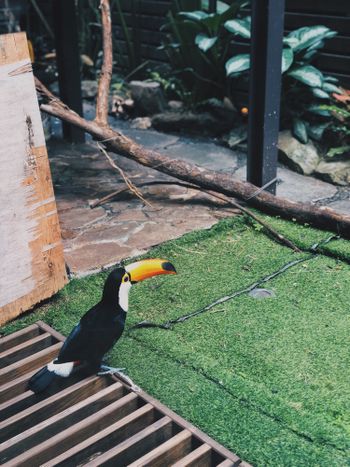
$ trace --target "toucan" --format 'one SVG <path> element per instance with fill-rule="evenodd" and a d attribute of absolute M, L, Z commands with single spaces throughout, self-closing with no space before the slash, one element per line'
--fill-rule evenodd
<path fill-rule="evenodd" d="M 132 285 L 145 279 L 162 274 L 176 274 L 175 267 L 169 261 L 162 259 L 145 259 L 113 270 L 108 276 L 105 282 L 101 300 L 84 315 L 73 329 L 65 341 L 56 359 L 49 363 L 31 377 L 27 387 L 35 393 L 39 393 L 45 390 L 58 378 L 66 378 L 80 370 L 86 374 L 104 374 L 117 372 L 121 369 L 116 369 L 102 365 L 105 354 L 111 349 L 121 336 L 124 330 L 125 322 L 128 309 L 129 293 Z"/>

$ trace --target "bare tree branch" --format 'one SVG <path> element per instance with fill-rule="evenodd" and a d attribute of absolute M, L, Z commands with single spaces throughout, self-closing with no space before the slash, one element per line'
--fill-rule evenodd
<path fill-rule="evenodd" d="M 96 106 L 96 115 L 95 122 L 103 127 L 108 125 L 108 103 L 110 84 L 112 75 L 113 61 L 112 34 L 110 8 L 109 0 L 100 0 L 101 18 L 102 22 L 103 58 L 103 62 L 98 87 Z"/>
<path fill-rule="evenodd" d="M 58 99 L 52 96 L 41 83 L 37 82 L 39 87 L 39 91 L 48 98 L 49 103 L 40 105 L 44 112 L 59 118 L 80 128 L 92 135 L 95 139 L 105 144 L 109 150 L 146 166 L 167 174 L 178 179 L 197 185 L 205 189 L 213 191 L 232 197 L 247 201 L 247 203 L 269 214 L 280 216 L 287 219 L 294 219 L 303 224 L 307 223 L 319 228 L 327 229 L 350 239 L 350 216 L 341 214 L 327 207 L 317 207 L 307 203 L 296 202 L 275 196 L 267 192 L 262 192 L 253 198 L 249 199 L 255 193 L 258 188 L 250 183 L 233 179 L 230 175 L 218 172 L 177 159 L 172 159 L 157 152 L 143 147 L 121 133 L 112 129 L 98 124 L 94 121 L 88 121 L 69 109 Z"/>

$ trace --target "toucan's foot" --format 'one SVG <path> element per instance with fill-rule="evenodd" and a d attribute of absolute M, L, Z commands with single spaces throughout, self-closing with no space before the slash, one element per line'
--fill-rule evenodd
<path fill-rule="evenodd" d="M 111 374 L 118 373 L 125 371 L 126 368 L 116 368 L 104 365 L 101 365 L 97 375 L 100 376 Z"/>
<path fill-rule="evenodd" d="M 115 368 L 103 365 L 102 364 L 99 371 L 97 374 L 98 376 L 111 375 L 116 375 L 134 391 L 139 392 L 142 390 L 136 385 L 134 383 L 124 372 L 125 368 Z"/>

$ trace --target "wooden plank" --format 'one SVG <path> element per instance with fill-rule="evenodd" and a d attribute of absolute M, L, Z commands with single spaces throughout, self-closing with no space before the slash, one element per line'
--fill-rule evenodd
<path fill-rule="evenodd" d="M 19 395 L 25 391 L 29 380 L 31 376 L 35 373 L 35 369 L 34 371 L 30 371 L 22 376 L 18 378 L 12 380 L 0 386 L 0 404 L 4 403 L 6 404 L 8 400 L 13 398 Z"/>
<path fill-rule="evenodd" d="M 94 457 L 99 453 L 107 449 L 112 445 L 116 445 L 116 448 L 129 442 L 130 439 L 139 438 L 145 427 L 154 421 L 154 415 L 155 411 L 152 405 L 147 404 L 123 418 L 119 421 L 109 426 L 100 432 L 78 444 L 69 450 L 54 458 L 45 463 L 43 467 L 51 467 L 62 464 L 76 465 L 81 464 L 85 465 L 89 458 Z M 125 465 L 119 461 L 113 465 Z M 144 440 L 145 444 L 148 441 Z M 136 446 L 134 446 L 135 450 L 136 453 Z"/>
<path fill-rule="evenodd" d="M 233 462 L 228 459 L 225 460 L 218 464 L 217 465 L 216 467 L 233 467 L 238 464 L 236 464 L 232 463 Z M 241 463 L 239 464 L 238 465 L 242 464 Z"/>
<path fill-rule="evenodd" d="M 106 387 L 107 383 L 106 379 L 94 376 L 83 380 L 67 388 L 60 392 L 31 405 L 25 409 L 0 422 L 0 443 L 10 438 L 47 419 L 56 414 L 88 397 L 98 391 Z M 33 394 L 30 390 L 28 394 Z"/>
<path fill-rule="evenodd" d="M 203 444 L 186 456 L 175 463 L 174 463 L 172 467 L 211 467 L 211 457 L 212 451 L 211 447 L 207 444 Z"/>
<path fill-rule="evenodd" d="M 94 458 L 92 461 L 85 463 L 85 466 L 91 467 L 104 466 L 108 466 L 112 467 L 118 465 L 126 465 L 142 456 L 147 452 L 151 450 L 156 446 L 162 443 L 170 438 L 172 434 L 172 420 L 166 416 L 135 434 L 106 452 Z M 44 467 L 52 467 L 48 465 Z"/>
<path fill-rule="evenodd" d="M 40 329 L 37 324 L 33 324 L 21 330 L 0 338 L 0 352 L 3 352 L 7 350 L 12 347 L 14 347 L 40 334 Z"/>
<path fill-rule="evenodd" d="M 55 456 L 69 449 L 83 439 L 91 436 L 95 433 L 103 429 L 111 423 L 115 422 L 136 409 L 137 405 L 137 397 L 134 393 L 130 393 L 122 398 L 110 404 L 98 412 L 91 415 L 77 423 L 51 437 L 43 442 L 33 447 L 16 457 L 16 466 L 20 466 L 27 467 L 35 462 L 35 466 L 46 462 Z M 11 460 L 2 464 L 7 467 L 14 464 Z"/>
<path fill-rule="evenodd" d="M 0 149 L 0 173 L 4 174 L 1 181 L 0 202 L 2 208 L 0 212 L 0 223 L 2 227 L 4 241 L 0 241 L 0 288 L 2 292 L 0 298 L 0 325 L 17 316 L 37 303 L 53 295 L 67 282 L 60 231 L 45 142 L 25 33 L 0 35 L 0 139 L 2 143 Z"/>
<path fill-rule="evenodd" d="M 165 442 L 129 465 L 129 467 L 141 467 L 139 466 L 148 467 L 165 467 L 171 465 L 186 454 L 190 452 L 192 435 L 188 430 L 184 430 Z"/>
<path fill-rule="evenodd" d="M 241 460 L 238 456 L 227 449 L 211 438 L 205 433 L 186 420 L 181 417 L 159 401 L 143 391 L 142 390 L 139 394 L 142 399 L 148 403 L 151 403 L 159 412 L 172 418 L 176 424 L 185 429 L 189 431 L 197 438 L 203 442 L 208 444 L 219 454 L 231 460 L 235 463 L 239 463 Z M 112 378 L 118 381 L 117 376 Z"/>
<path fill-rule="evenodd" d="M 12 416 L 24 407 L 25 408 L 32 404 L 28 401 L 29 397 L 33 395 L 32 391 L 27 391 L 22 393 L 0 404 L 0 421 L 3 421 Z"/>
<path fill-rule="evenodd" d="M 35 337 L 5 351 L 0 354 L 0 368 L 3 368 L 31 355 L 33 353 L 35 353 L 48 347 L 53 344 L 53 336 L 49 333 L 44 333 Z"/>
<path fill-rule="evenodd" d="M 114 401 L 122 396 L 123 390 L 123 385 L 116 383 L 97 392 L 75 404 L 31 427 L 24 431 L 20 431 L 17 435 L 7 440 L 0 444 L 0 461 L 4 462 L 28 450 L 58 434 L 68 426 L 73 426 L 77 423 L 83 421 L 91 416 L 92 417 L 106 408 Z M 128 402 L 125 398 L 122 405 Z"/>
<path fill-rule="evenodd" d="M 12 364 L 7 367 L 0 370 L 0 384 L 2 385 L 22 376 L 24 374 L 36 369 L 38 369 L 53 359 L 57 355 L 59 350 L 62 346 L 61 341 L 32 355 L 18 362 Z"/>
<path fill-rule="evenodd" d="M 36 324 L 42 331 L 43 332 L 48 332 L 54 336 L 58 341 L 64 342 L 66 338 L 66 337 L 48 325 L 44 322 L 40 320 L 36 322 Z"/>

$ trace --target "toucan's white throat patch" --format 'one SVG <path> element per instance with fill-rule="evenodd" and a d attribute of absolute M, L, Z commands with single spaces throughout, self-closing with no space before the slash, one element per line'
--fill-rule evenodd
<path fill-rule="evenodd" d="M 118 299 L 120 307 L 126 312 L 128 311 L 129 299 L 129 293 L 132 285 L 130 281 L 126 282 L 122 282 L 119 289 L 118 295 Z"/>

